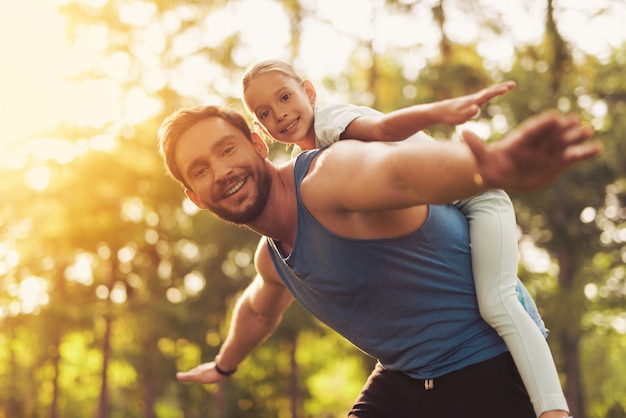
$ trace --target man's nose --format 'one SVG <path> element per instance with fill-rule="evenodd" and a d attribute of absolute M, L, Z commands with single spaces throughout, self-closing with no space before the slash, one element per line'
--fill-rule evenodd
<path fill-rule="evenodd" d="M 224 163 L 218 162 L 213 165 L 213 169 L 215 178 L 217 180 L 221 180 L 228 177 L 230 175 L 232 171 L 232 167 L 229 165 Z"/>

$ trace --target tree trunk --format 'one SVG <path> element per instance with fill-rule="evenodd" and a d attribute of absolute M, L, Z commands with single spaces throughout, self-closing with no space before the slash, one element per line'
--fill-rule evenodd
<path fill-rule="evenodd" d="M 53 391 L 51 404 L 50 405 L 49 418 L 57 418 L 58 414 L 58 407 L 59 385 L 59 378 L 61 357 L 60 354 L 60 341 L 59 332 L 55 330 L 54 340 L 53 342 L 55 351 L 53 361 L 54 372 L 52 384 Z"/>
<path fill-rule="evenodd" d="M 580 418 L 585 416 L 581 382 L 580 361 L 579 355 L 581 334 L 580 328 L 581 320 L 580 310 L 574 307 L 570 307 L 571 321 L 568 329 L 564 323 L 563 328 L 558 335 L 564 361 L 563 371 L 566 376 L 564 390 L 570 409 L 570 415 Z M 547 0 L 546 21 L 546 40 L 550 49 L 549 61 L 551 65 L 551 87 L 555 104 L 559 97 L 563 78 L 568 76 L 571 60 L 567 45 L 559 31 L 554 18 L 554 11 L 553 0 Z M 559 277 L 560 292 L 559 299 L 563 301 L 574 301 L 578 300 L 576 293 L 580 291 L 575 285 L 577 260 L 572 248 L 568 248 L 571 240 L 560 238 L 554 248 L 560 268 Z M 555 233 L 566 234 L 568 218 L 567 200 L 557 197 L 553 216 L 557 224 L 554 229 Z M 554 185 L 557 195 L 567 193 Z"/>
<path fill-rule="evenodd" d="M 148 373 L 144 382 L 144 418 L 156 418 L 155 410 L 154 406 L 155 406 L 157 396 L 156 393 L 156 386 L 155 388 L 156 379 Z"/>
<path fill-rule="evenodd" d="M 444 65 L 448 61 L 452 50 L 451 45 L 451 41 L 447 36 L 444 29 L 446 19 L 444 9 L 444 0 L 441 0 L 431 8 L 434 18 L 440 31 L 441 37 L 439 44 L 439 62 Z"/>
<path fill-rule="evenodd" d="M 110 294 L 116 282 L 116 273 L 118 270 L 118 262 L 116 257 L 112 257 L 111 265 L 111 269 L 108 286 L 109 295 L 106 301 L 106 305 L 104 317 L 105 321 L 105 328 L 102 345 L 102 354 L 103 358 L 101 376 L 101 387 L 98 408 L 96 414 L 96 418 L 107 418 L 108 414 L 108 368 L 111 352 L 111 331 L 113 319 L 112 317 L 111 308 L 112 303 L 110 298 Z M 116 254 L 117 250 L 112 252 Z"/>
<path fill-rule="evenodd" d="M 101 388 L 98 407 L 96 414 L 97 418 L 106 418 L 108 411 L 108 367 L 110 356 L 110 341 L 112 321 L 108 313 L 105 317 L 106 325 L 102 346 L 102 353 L 103 357 L 101 377 Z"/>
<path fill-rule="evenodd" d="M 15 385 L 11 385 L 10 389 L 8 402 L 4 409 L 7 417 L 19 417 L 26 416 L 24 402 L 19 392 L 20 388 Z M 18 366 L 16 358 L 15 346 L 12 342 L 16 339 L 15 334 L 11 325 L 9 325 L 8 330 L 9 342 L 8 340 L 9 366 L 9 374 L 12 382 L 18 382 Z"/>
<path fill-rule="evenodd" d="M 297 343 L 297 333 L 291 336 L 289 355 L 290 355 L 290 362 L 291 368 L 290 372 L 291 390 L 291 406 L 292 418 L 297 418 L 300 407 L 299 402 L 298 374 L 298 366 L 296 357 Z"/>
<path fill-rule="evenodd" d="M 156 418 L 155 409 L 155 405 L 157 397 L 157 378 L 154 372 L 154 366 L 158 361 L 158 353 L 155 353 L 156 349 L 153 343 L 153 337 L 151 332 L 147 330 L 147 334 L 144 336 L 142 345 L 144 348 L 144 361 L 141 362 L 141 379 L 143 390 L 143 418 Z"/>
<path fill-rule="evenodd" d="M 570 325 L 562 324 L 562 328 L 558 334 L 559 344 L 561 348 L 563 361 L 563 371 L 566 376 L 564 390 L 570 409 L 570 415 L 580 418 L 584 418 L 585 412 L 581 379 L 579 351 L 581 335 L 580 327 L 581 319 L 581 314 L 579 309 L 573 306 L 572 302 L 577 301 L 579 297 L 574 293 L 579 292 L 578 286 L 574 286 L 575 276 L 575 263 L 574 256 L 565 248 L 558 250 L 557 257 L 560 269 L 559 280 L 561 291 L 558 298 L 564 309 L 568 310 L 567 314 L 571 319 Z"/>

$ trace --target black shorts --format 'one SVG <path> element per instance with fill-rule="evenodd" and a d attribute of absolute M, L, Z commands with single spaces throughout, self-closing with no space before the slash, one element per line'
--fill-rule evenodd
<path fill-rule="evenodd" d="M 378 364 L 373 371 L 349 414 L 349 418 L 530 418 L 536 418 L 530 399 L 510 354 L 507 352 L 489 360 L 465 368 L 434 379 L 424 380 L 412 378 L 403 373 L 385 370 Z"/>

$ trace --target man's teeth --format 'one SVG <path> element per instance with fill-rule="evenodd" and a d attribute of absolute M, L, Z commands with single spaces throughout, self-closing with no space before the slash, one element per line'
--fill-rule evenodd
<path fill-rule="evenodd" d="M 245 180 L 243 180 L 241 181 L 226 191 L 225 195 L 228 196 L 232 195 L 233 194 L 241 188 L 245 182 Z"/>

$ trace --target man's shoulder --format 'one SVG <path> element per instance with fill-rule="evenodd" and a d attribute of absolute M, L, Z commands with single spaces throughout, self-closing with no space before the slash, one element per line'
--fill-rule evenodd
<path fill-rule="evenodd" d="M 274 265 L 270 251 L 272 251 L 269 246 L 269 238 L 264 236 L 260 240 L 255 253 L 254 262 L 257 272 L 262 280 L 269 283 L 278 283 L 283 284 Z"/>
<path fill-rule="evenodd" d="M 325 147 L 310 155 L 306 177 L 307 182 L 313 179 L 325 182 L 329 186 L 334 184 L 338 187 L 345 187 L 345 182 L 354 182 L 356 173 L 362 172 L 363 169 L 374 156 L 381 153 L 379 147 L 384 147 L 388 145 L 387 143 L 375 142 L 367 142 L 351 140 L 341 140 Z"/>

